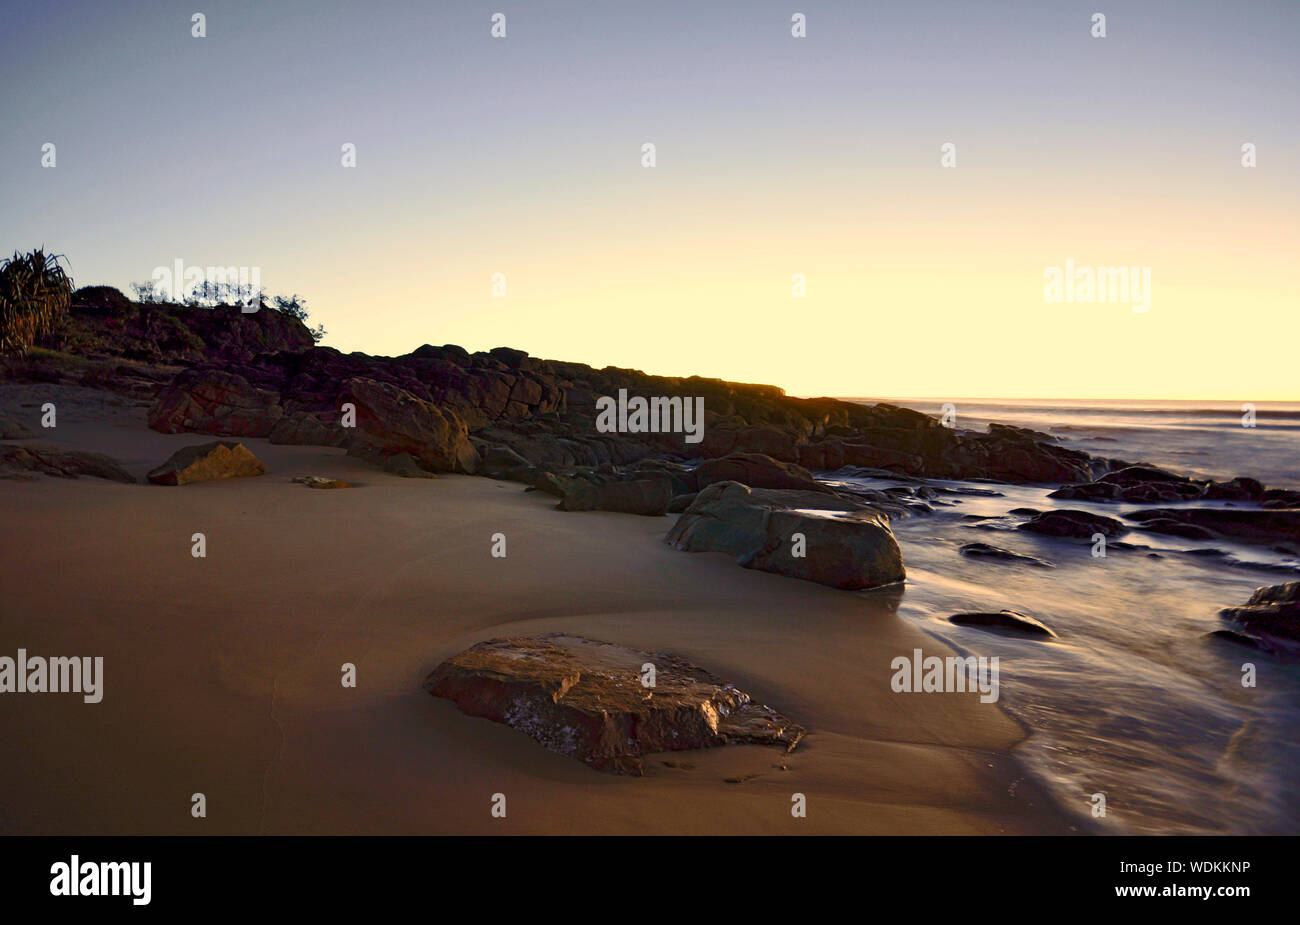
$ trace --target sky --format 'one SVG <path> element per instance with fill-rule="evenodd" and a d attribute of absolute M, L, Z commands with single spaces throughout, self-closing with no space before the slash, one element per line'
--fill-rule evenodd
<path fill-rule="evenodd" d="M 41 247 L 66 255 L 76 282 L 123 288 L 171 265 L 256 267 L 269 293 L 300 293 L 331 347 L 398 356 L 426 343 L 517 347 L 540 357 L 779 385 L 794 395 L 1300 400 L 1297 365 L 1300 247 L 1300 2 L 871 2 L 505 2 L 242 2 L 227 0 L 0 3 L 0 250 Z M 1066 270 L 1121 268 L 1151 282 L 1144 311 L 1076 289 L 1060 301 L 1046 297 L 1047 279 Z M 791 36 L 793 13 L 806 14 L 806 38 Z M 506 37 L 491 36 L 493 13 L 506 15 Z M 205 15 L 206 37 L 191 35 L 194 12 Z M 1105 38 L 1093 37 L 1095 11 L 1106 14 Z M 355 145 L 356 167 L 342 166 L 342 145 Z M 1255 167 L 1242 166 L 1242 145 L 1255 145 Z M 42 166 L 43 145 L 55 144 L 55 166 Z M 941 164 L 944 144 L 954 145 L 955 167 Z M 643 166 L 644 144 L 655 145 L 655 166 Z"/>

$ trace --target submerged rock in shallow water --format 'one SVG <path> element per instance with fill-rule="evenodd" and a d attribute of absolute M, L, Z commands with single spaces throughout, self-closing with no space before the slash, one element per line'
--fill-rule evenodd
<path fill-rule="evenodd" d="M 1100 533 L 1109 538 L 1120 535 L 1124 530 L 1123 524 L 1116 519 L 1083 511 L 1066 509 L 1048 511 L 1038 514 L 1031 520 L 1020 525 L 1019 529 L 1050 536 L 1065 537 L 1091 538 L 1093 534 Z"/>
<path fill-rule="evenodd" d="M 1030 635 L 1056 637 L 1055 633 L 1043 623 L 1034 618 L 1018 612 L 1009 610 L 1003 610 L 998 612 L 975 612 L 954 614 L 948 618 L 953 624 L 1013 630 Z"/>
<path fill-rule="evenodd" d="M 484 641 L 444 661 L 426 680 L 423 687 L 432 695 L 450 700 L 466 713 L 502 723 L 526 734 L 550 750 L 573 757 L 600 771 L 641 775 L 644 755 L 741 743 L 777 745 L 790 752 L 804 735 L 806 729 L 680 656 L 662 653 L 649 653 L 575 635 L 556 633 Z M 654 667 L 654 687 L 642 686 L 649 665 Z"/>
<path fill-rule="evenodd" d="M 964 556 L 990 558 L 1002 560 L 1024 562 L 1033 566 L 1046 567 L 1053 567 L 1051 563 L 1035 557 L 1021 554 L 985 543 L 978 542 L 966 544 L 960 550 Z"/>
<path fill-rule="evenodd" d="M 1226 608 L 1220 611 L 1221 616 L 1238 624 L 1250 633 L 1261 634 L 1300 642 L 1300 580 L 1277 585 L 1257 588 L 1245 606 L 1241 607 Z"/>

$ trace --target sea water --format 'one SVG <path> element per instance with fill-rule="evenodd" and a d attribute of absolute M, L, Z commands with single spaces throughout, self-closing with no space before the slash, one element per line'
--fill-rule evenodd
<path fill-rule="evenodd" d="M 1270 654 L 1206 634 L 1230 626 L 1217 615 L 1220 608 L 1244 604 L 1255 587 L 1300 579 L 1300 560 L 1284 551 L 1220 540 L 1190 540 L 1133 530 L 1118 539 L 1139 548 L 1109 548 L 1105 557 L 1094 556 L 1092 542 L 1044 537 L 1015 529 L 1025 517 L 1007 515 L 1012 508 L 1075 508 L 1116 517 L 1145 505 L 1057 501 L 1046 496 L 1055 486 L 1011 486 L 934 481 L 935 486 L 991 489 L 999 495 L 942 495 L 934 513 L 893 520 L 909 575 L 898 612 L 965 654 L 1001 658 L 1001 706 L 1032 730 L 1016 754 L 1067 810 L 1108 832 L 1300 833 L 1300 657 Z M 1300 404 L 1257 403 L 1253 428 L 1243 427 L 1242 403 L 959 401 L 957 427 L 980 430 L 991 420 L 1056 434 L 1062 445 L 1133 462 L 1146 462 L 1198 477 L 1254 476 L 1270 487 L 1300 488 Z M 946 617 L 958 612 L 1007 608 L 1037 617 L 1058 633 L 1055 640 L 1041 641 L 951 624 Z M 962 544 L 988 543 L 1048 561 L 1053 568 L 961 555 Z M 820 473 L 820 477 L 875 488 L 908 482 Z M 895 403 L 940 416 L 942 402 L 894 399 Z M 1093 818 L 1098 793 L 1105 795 L 1106 817 Z M 1246 665 L 1254 665 L 1255 687 L 1242 686 Z"/>

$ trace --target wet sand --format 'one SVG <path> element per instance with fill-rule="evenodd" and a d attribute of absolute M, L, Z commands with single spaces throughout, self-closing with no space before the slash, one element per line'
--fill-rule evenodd
<path fill-rule="evenodd" d="M 53 834 L 386 833 L 856 834 L 1070 833 L 1073 823 L 1028 779 L 1012 754 L 1025 729 L 976 694 L 894 694 L 890 660 L 918 648 L 941 657 L 952 652 L 895 615 L 903 590 L 855 594 L 738 567 L 722 555 L 677 553 L 660 542 L 673 518 L 555 511 L 555 499 L 513 483 L 461 476 L 412 481 L 380 472 L 333 449 L 243 441 L 271 469 L 257 478 L 172 487 L 51 478 L 0 483 L 5 522 L 0 548 L 0 654 L 104 656 L 104 701 L 91 705 L 75 694 L 0 694 L 0 832 Z M 807 726 L 810 733 L 793 754 L 755 745 L 676 753 L 648 758 L 643 779 L 603 774 L 422 692 L 421 681 L 442 659 L 484 638 L 560 630 L 687 657 Z M 216 438 L 151 433 L 140 405 L 102 406 L 85 393 L 59 390 L 60 426 L 37 441 L 109 453 L 138 477 L 179 448 Z M 0 388 L 0 408 L 39 429 L 33 407 L 51 386 Z M 351 490 L 314 491 L 289 480 L 309 473 L 352 481 Z M 341 687 L 340 665 L 356 664 L 358 687 Z M 191 793 L 207 797 L 207 818 L 191 818 Z M 206 534 L 207 558 L 191 557 L 191 535 Z M 791 817 L 793 793 L 807 795 L 807 818 Z M 491 557 L 492 534 L 506 534 L 507 558 Z M 506 819 L 489 814 L 494 793 L 507 796 Z"/>

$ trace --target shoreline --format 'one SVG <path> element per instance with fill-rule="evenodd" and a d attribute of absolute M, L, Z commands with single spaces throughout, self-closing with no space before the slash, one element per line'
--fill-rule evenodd
<path fill-rule="evenodd" d="M 1032 779 L 1013 753 L 1028 731 L 996 704 L 980 705 L 977 694 L 912 699 L 889 691 L 890 658 L 918 647 L 943 656 L 953 651 L 893 612 L 886 593 L 854 594 L 737 567 L 724 556 L 681 553 L 660 542 L 672 518 L 554 511 L 554 499 L 513 483 L 461 476 L 411 481 L 379 472 L 339 450 L 243 439 L 271 470 L 266 476 L 174 488 L 54 479 L 0 484 L 13 519 L 25 526 L 21 545 L 0 558 L 4 585 L 16 589 L 5 607 L 5 636 L 32 651 L 105 656 L 104 701 L 76 708 L 61 696 L 1 698 L 13 809 L 0 824 L 5 833 L 613 832 L 626 833 L 1067 833 L 1082 829 Z M 809 726 L 809 736 L 777 771 L 778 751 L 753 745 L 674 753 L 641 779 L 608 777 L 546 750 L 514 730 L 467 716 L 419 688 L 438 661 L 484 638 L 560 630 L 687 657 Z M 110 453 L 136 476 L 200 435 L 162 436 L 143 427 L 143 409 L 127 406 L 102 421 L 60 421 L 58 445 Z M 314 492 L 288 480 L 308 473 L 352 481 L 354 490 Z M 497 790 L 512 798 L 507 820 L 490 818 L 487 798 Z M 189 537 L 200 528 L 208 534 L 208 558 L 191 558 Z M 339 687 L 339 665 L 351 661 L 359 668 L 357 689 Z M 808 794 L 808 819 L 790 819 L 790 793 Z M 492 559 L 488 539 L 498 530 L 508 536 L 508 557 Z M 205 792 L 209 818 L 190 818 L 190 793 Z M 33 574 L 62 574 L 58 582 L 32 583 Z M 67 571 L 69 550 L 76 549 L 79 575 Z"/>

